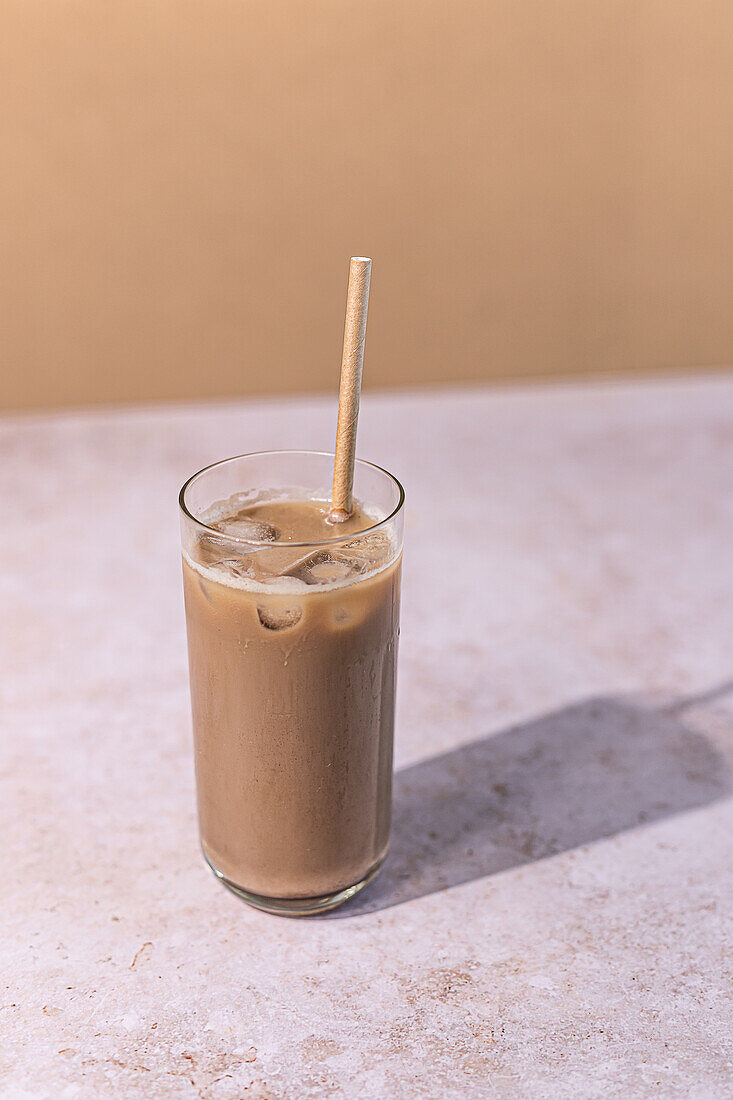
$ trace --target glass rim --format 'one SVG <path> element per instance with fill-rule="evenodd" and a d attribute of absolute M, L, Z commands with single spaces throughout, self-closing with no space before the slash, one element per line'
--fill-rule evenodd
<path fill-rule="evenodd" d="M 260 458 L 284 455 L 304 455 L 321 457 L 333 460 L 335 456 L 333 452 L 298 449 L 275 449 L 250 452 L 234 456 L 211 463 L 197 471 L 186 480 L 180 490 L 178 499 L 181 512 L 194 524 L 209 536 L 213 536 L 231 543 L 239 543 L 252 547 L 273 547 L 273 541 L 247 539 L 237 536 L 225 534 L 194 516 L 186 502 L 186 493 L 195 481 L 213 469 L 248 458 Z M 398 489 L 398 499 L 397 504 L 390 514 L 373 524 L 356 532 L 327 539 L 293 542 L 281 545 L 298 548 L 326 546 L 355 540 L 380 529 L 394 519 L 400 513 L 405 501 L 405 491 L 399 480 L 386 469 L 374 463 L 357 458 L 354 465 L 369 467 L 385 475 Z"/>

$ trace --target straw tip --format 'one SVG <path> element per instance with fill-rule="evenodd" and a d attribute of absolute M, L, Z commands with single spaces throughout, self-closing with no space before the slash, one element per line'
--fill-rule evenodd
<path fill-rule="evenodd" d="M 363 256 L 351 256 L 351 263 L 356 263 L 366 265 L 371 265 L 372 261 L 371 258 Z"/>
<path fill-rule="evenodd" d="M 352 513 L 340 508 L 332 508 L 327 517 L 327 522 L 330 524 L 336 524 L 346 522 L 350 517 Z"/>

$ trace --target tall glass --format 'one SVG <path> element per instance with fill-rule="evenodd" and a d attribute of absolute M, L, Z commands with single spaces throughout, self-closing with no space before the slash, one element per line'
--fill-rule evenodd
<path fill-rule="evenodd" d="M 354 495 L 374 520 L 366 530 L 342 536 L 335 524 L 330 538 L 310 543 L 257 542 L 224 534 L 210 525 L 218 503 L 236 495 L 243 507 L 272 497 L 329 500 L 333 455 L 283 451 L 245 455 L 215 464 L 192 476 L 180 492 L 183 565 L 200 832 L 204 856 L 217 876 L 252 905 L 273 912 L 304 916 L 337 906 L 358 892 L 376 875 L 386 856 L 390 832 L 394 711 L 404 494 L 400 483 L 387 472 L 367 462 L 356 462 Z M 311 565 L 336 561 L 340 579 Z M 295 574 L 309 579 L 292 583 Z"/>

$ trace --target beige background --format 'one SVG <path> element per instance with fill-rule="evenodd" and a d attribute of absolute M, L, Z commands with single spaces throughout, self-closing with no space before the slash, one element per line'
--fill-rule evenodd
<path fill-rule="evenodd" d="M 336 386 L 348 255 L 374 256 L 373 294 L 365 372 L 371 386 L 725 364 L 733 361 L 733 5 L 727 0 L 208 0 L 3 0 L 0 18 L 2 137 L 0 276 L 2 378 L 0 404 L 9 407 L 320 389 Z"/>

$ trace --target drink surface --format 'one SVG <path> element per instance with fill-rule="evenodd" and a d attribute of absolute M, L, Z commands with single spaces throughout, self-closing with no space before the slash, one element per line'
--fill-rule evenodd
<path fill-rule="evenodd" d="M 369 873 L 385 857 L 390 825 L 393 722 L 400 566 L 399 556 L 387 533 L 374 526 L 380 518 L 367 508 L 358 508 L 345 524 L 327 524 L 328 501 L 273 499 L 244 504 L 236 498 L 211 506 L 201 519 L 209 526 L 184 553 L 184 574 L 201 836 L 206 857 L 225 878 L 251 893 L 273 898 L 311 898 L 348 888 Z"/>
<path fill-rule="evenodd" d="M 275 499 L 239 507 L 236 497 L 212 506 L 202 518 L 213 531 L 200 537 L 190 560 L 192 566 L 220 583 L 254 590 L 304 592 L 311 587 L 347 584 L 383 566 L 394 553 L 388 533 L 372 529 L 380 518 L 358 506 L 344 523 L 332 524 L 327 521 L 330 504 L 326 501 Z"/>
<path fill-rule="evenodd" d="M 241 533 L 245 539 L 248 531 L 266 541 L 314 543 L 356 533 L 374 525 L 376 517 L 356 505 L 350 517 L 341 523 L 329 523 L 330 502 L 307 499 L 286 499 L 270 499 L 246 506 L 220 518 L 221 510 L 230 511 L 226 502 L 213 507 L 213 527 L 224 533 Z"/>

